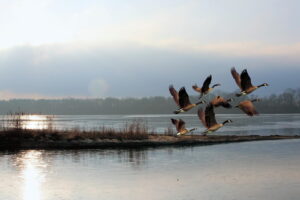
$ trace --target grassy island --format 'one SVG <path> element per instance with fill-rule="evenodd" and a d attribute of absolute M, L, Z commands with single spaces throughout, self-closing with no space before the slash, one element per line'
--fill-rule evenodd
<path fill-rule="evenodd" d="M 102 130 L 94 131 L 90 131 L 68 130 L 64 131 L 54 130 L 39 130 L 11 129 L 0 131 L 0 149 L 4 150 L 25 149 L 68 149 L 101 148 L 144 148 L 151 147 L 174 146 L 208 145 L 225 143 L 266 140 L 291 139 L 300 138 L 300 136 L 294 135 L 289 136 L 277 135 L 262 136 L 256 135 L 222 135 L 214 134 L 206 136 L 198 135 L 187 135 L 178 137 L 174 134 L 168 133 L 162 134 L 150 133 L 136 126 L 122 131 L 118 131 L 113 129 L 107 129 L 103 128 Z"/>

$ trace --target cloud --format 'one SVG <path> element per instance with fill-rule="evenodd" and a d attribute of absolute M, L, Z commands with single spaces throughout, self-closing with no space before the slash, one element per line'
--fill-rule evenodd
<path fill-rule="evenodd" d="M 106 46 L 88 45 L 57 45 L 23 46 L 0 51 L 0 91 L 9 91 L 0 98 L 44 97 L 48 98 L 75 97 L 104 97 L 108 96 L 119 97 L 168 96 L 168 85 L 172 83 L 176 87 L 186 86 L 188 93 L 193 94 L 190 86 L 195 83 L 200 84 L 209 74 L 213 74 L 213 81 L 222 83 L 222 90 L 231 91 L 237 89 L 229 72 L 230 68 L 235 65 L 238 71 L 247 68 L 255 85 L 263 82 L 267 82 L 273 85 L 266 90 L 261 90 L 257 94 L 280 92 L 289 87 L 298 87 L 297 76 L 300 71 L 300 60 L 271 55 L 259 56 L 254 55 L 242 56 L 227 55 L 211 52 L 180 50 L 175 50 L 150 46 L 141 46 L 133 44 L 110 48 Z"/>
<path fill-rule="evenodd" d="M 241 2 L 233 0 L 223 1 L 197 1 L 193 0 L 181 1 L 177 0 L 155 1 L 133 1 L 116 3 L 112 1 L 66 1 L 63 6 L 58 0 L 47 0 L 43 1 L 33 0 L 20 1 L 15 0 L 0 7 L 0 24 L 3 29 L 0 40 L 1 48 L 4 48 L 27 44 L 31 45 L 60 44 L 71 47 L 78 46 L 84 43 L 105 45 L 113 48 L 122 45 L 128 46 L 129 44 L 182 51 L 197 51 L 239 56 L 256 55 L 273 55 L 297 57 L 299 50 L 299 37 L 300 29 L 298 25 L 299 11 L 296 9 L 300 4 L 292 0 L 281 2 L 274 0 L 260 1 L 246 0 Z"/>
<path fill-rule="evenodd" d="M 237 1 L 233 0 L 224 1 L 168 0 L 162 2 L 158 0 L 130 1 L 65 1 L 63 5 L 59 0 L 14 0 L 2 2 L 0 9 L 0 24 L 1 28 L 0 49 L 0 91 L 3 91 L 3 98 L 42 97 L 97 97 L 101 96 L 126 97 L 133 96 L 137 97 L 163 95 L 168 96 L 167 88 L 170 83 L 178 87 L 185 86 L 190 94 L 190 84 L 199 83 L 210 73 L 217 82 L 222 82 L 222 89 L 229 90 L 237 89 L 229 73 L 229 68 L 234 65 L 239 69 L 247 68 L 253 77 L 253 82 L 271 82 L 272 86 L 266 92 L 277 92 L 289 87 L 298 87 L 296 74 L 300 72 L 300 45 L 298 20 L 300 16 L 298 10 L 299 2 L 290 0 L 285 1 L 271 0 L 262 1 L 254 0 Z"/>
<path fill-rule="evenodd" d="M 279 45 L 273 44 L 266 44 L 259 42 L 243 42 L 239 43 L 224 43 L 212 44 L 201 46 L 195 47 L 194 49 L 199 51 L 206 52 L 210 52 L 222 54 L 226 55 L 239 56 L 278 56 L 282 57 L 287 56 L 291 59 L 297 59 L 300 54 L 300 41 L 299 43 Z"/>

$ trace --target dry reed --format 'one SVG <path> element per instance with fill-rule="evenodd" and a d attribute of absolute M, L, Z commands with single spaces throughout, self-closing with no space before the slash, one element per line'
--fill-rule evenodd
<path fill-rule="evenodd" d="M 46 117 L 48 125 L 46 129 L 28 129 L 24 128 L 24 120 L 22 119 L 23 113 L 17 113 L 15 114 L 11 114 L 6 121 L 6 124 L 2 125 L 2 131 L 0 131 L 0 139 L 5 140 L 22 140 L 26 139 L 37 140 L 78 140 L 90 139 L 92 140 L 103 139 L 130 140 L 139 140 L 148 139 L 149 135 L 154 134 L 154 130 L 150 131 L 147 125 L 141 121 L 134 121 L 130 123 L 126 123 L 124 127 L 119 129 L 112 128 L 103 126 L 98 129 L 88 130 L 90 131 L 83 130 L 78 127 L 73 129 L 67 130 L 56 130 L 53 126 L 53 117 Z"/>

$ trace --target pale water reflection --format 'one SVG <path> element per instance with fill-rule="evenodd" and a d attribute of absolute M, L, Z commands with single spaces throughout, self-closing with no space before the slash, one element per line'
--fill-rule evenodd
<path fill-rule="evenodd" d="M 11 155 L 11 159 L 12 164 L 16 169 L 18 176 L 18 180 L 19 184 L 15 186 L 19 186 L 21 199 L 26 200 L 38 200 L 42 199 L 43 194 L 42 190 L 42 186 L 44 182 L 47 171 L 47 162 L 44 161 L 44 156 L 42 151 L 34 150 L 27 150 L 29 151 L 24 151 L 16 153 Z"/>
<path fill-rule="evenodd" d="M 53 121 L 53 116 L 33 114 L 28 114 L 30 115 L 24 114 L 18 114 L 14 115 L 4 115 L 0 116 L 0 126 L 4 128 L 13 128 L 32 129 L 38 130 L 45 129 L 52 129 Z"/>
<path fill-rule="evenodd" d="M 47 116 L 41 115 L 25 115 L 21 117 L 22 123 L 23 121 L 22 128 L 27 129 L 47 129 L 48 127 L 48 121 L 47 123 L 48 118 Z"/>
<path fill-rule="evenodd" d="M 42 151 L 33 150 L 29 150 L 18 154 L 15 159 L 15 165 L 19 170 L 20 183 L 22 187 L 22 195 L 21 195 L 23 200 L 41 200 L 43 195 L 42 188 L 43 184 L 45 180 L 45 176 L 47 172 L 47 164 L 44 160 L 43 156 Z"/>
<path fill-rule="evenodd" d="M 0 199 L 10 200 L 23 199 L 61 200 L 66 199 L 78 200 L 83 199 L 96 200 L 100 199 L 113 200 L 123 199 L 128 200 L 142 199 L 147 200 L 156 200 L 207 199 L 222 199 L 226 200 L 237 199 L 243 199 L 248 200 L 252 199 L 279 200 L 283 199 L 298 200 L 300 195 L 300 140 L 284 140 L 282 141 L 266 141 L 182 148 L 169 148 L 138 150 L 86 150 L 64 151 L 38 151 L 34 150 L 9 153 L 0 153 L 0 178 L 5 181 L 0 182 Z"/>

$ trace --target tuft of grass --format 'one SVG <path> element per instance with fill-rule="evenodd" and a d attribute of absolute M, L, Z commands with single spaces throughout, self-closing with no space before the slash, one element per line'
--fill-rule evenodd
<path fill-rule="evenodd" d="M 108 128 L 103 126 L 98 129 L 90 130 L 88 131 L 79 129 L 79 127 L 73 129 L 67 130 L 56 130 L 53 126 L 53 116 L 47 116 L 46 120 L 47 124 L 47 128 L 43 129 L 26 129 L 24 125 L 26 122 L 26 118 L 22 117 L 26 114 L 20 113 L 16 113 L 14 114 L 10 114 L 5 121 L 0 132 L 0 140 L 5 141 L 14 141 L 31 140 L 40 141 L 51 140 L 55 141 L 62 140 L 81 140 L 88 139 L 95 140 L 100 139 L 104 139 L 131 140 L 139 140 L 148 139 L 149 135 L 155 133 L 152 131 L 150 131 L 147 125 L 141 121 L 135 121 L 131 123 L 126 123 L 124 127 L 119 129 Z"/>
<path fill-rule="evenodd" d="M 12 113 L 10 114 L 6 116 L 5 115 L 4 125 L 3 123 L 3 128 L 12 128 L 16 130 L 18 130 L 22 129 L 23 125 L 24 121 L 23 123 L 22 117 L 24 116 L 24 113 Z"/>
<path fill-rule="evenodd" d="M 175 136 L 176 134 L 174 130 L 170 125 L 169 127 L 164 130 L 164 135 L 169 136 Z"/>
<path fill-rule="evenodd" d="M 96 129 L 89 131 L 80 131 L 79 129 L 68 131 L 67 130 L 67 135 L 68 139 L 107 139 L 128 140 L 140 140 L 147 139 L 151 133 L 146 125 L 140 122 L 134 122 L 130 123 L 127 123 L 123 128 L 119 129 L 108 128 L 103 126 L 98 130 Z"/>

